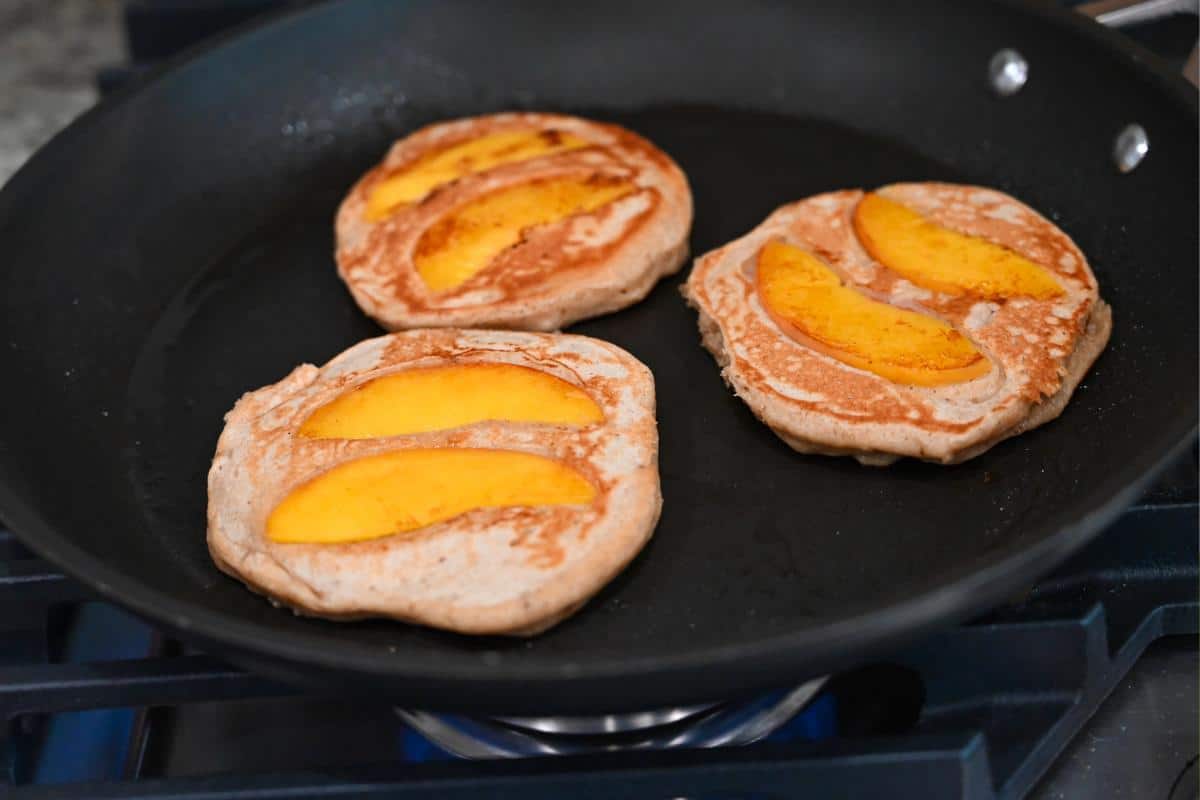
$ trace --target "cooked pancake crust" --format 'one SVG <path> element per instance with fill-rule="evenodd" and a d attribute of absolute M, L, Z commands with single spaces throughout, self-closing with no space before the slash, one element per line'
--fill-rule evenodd
<path fill-rule="evenodd" d="M 339 619 L 382 616 L 466 633 L 530 635 L 546 629 L 577 610 L 637 554 L 653 532 L 661 508 L 653 378 L 648 369 L 628 353 L 608 343 L 581 336 L 440 329 L 411 331 L 363 341 L 320 368 L 303 364 L 278 383 L 244 395 L 227 416 L 209 475 L 208 545 L 216 565 L 251 588 L 303 614 Z M 595 502 L 586 509 L 575 507 L 481 508 L 419 530 L 378 539 L 342 544 L 283 544 L 267 539 L 264 532 L 269 512 L 296 486 L 339 463 L 383 452 L 416 447 L 475 447 L 522 451 L 559 459 L 586 475 L 598 489 Z M 362 440 L 311 440 L 294 433 L 312 411 L 371 378 L 412 367 L 470 363 L 510 363 L 536 368 L 586 389 L 605 414 L 605 422 L 585 429 L 526 423 L 487 421 L 442 431 Z"/>
<path fill-rule="evenodd" d="M 336 256 L 339 274 L 362 309 L 387 329 L 444 326 L 553 330 L 580 319 L 614 311 L 642 300 L 659 279 L 678 270 L 687 258 L 687 238 L 692 220 L 692 199 L 685 175 L 667 155 L 644 139 L 620 127 L 563 115 L 534 113 L 505 113 L 430 125 L 395 143 L 382 163 L 364 175 L 341 204 L 336 219 Z M 491 265 L 458 287 L 444 292 L 431 292 L 413 266 L 414 252 L 422 234 L 442 216 L 481 194 L 533 180 L 557 177 L 585 178 L 595 175 L 631 180 L 639 190 L 596 211 L 528 231 L 523 241 L 500 255 Z M 374 224 L 365 217 L 366 204 L 375 185 L 424 154 L 496 132 L 549 128 L 573 134 L 595 145 L 502 166 L 460 178 L 433 191 L 428 197 Z"/>
<path fill-rule="evenodd" d="M 698 312 L 704 345 L 714 354 L 729 385 L 769 427 L 800 452 L 853 456 L 865 464 L 884 465 L 906 456 L 954 464 L 979 454 L 1001 440 L 1051 420 L 1061 412 L 1078 383 L 1107 343 L 1111 329 L 1111 310 L 1099 297 L 1097 283 L 1081 251 L 1062 231 L 1033 210 L 999 191 L 935 182 L 886 186 L 878 192 L 915 210 L 940 225 L 1001 244 L 1052 271 L 1066 294 L 1049 300 L 1013 298 L 1001 303 L 935 293 L 915 286 L 871 259 L 855 235 L 851 218 L 862 191 L 825 193 L 778 209 L 749 234 L 699 258 L 683 291 Z M 991 359 L 993 370 L 970 382 L 933 387 L 900 385 L 810 349 L 781 331 L 761 306 L 753 282 L 754 256 L 767 241 L 778 237 L 810 251 L 835 267 L 861 290 L 893 304 L 934 315 L 954 325 Z"/>

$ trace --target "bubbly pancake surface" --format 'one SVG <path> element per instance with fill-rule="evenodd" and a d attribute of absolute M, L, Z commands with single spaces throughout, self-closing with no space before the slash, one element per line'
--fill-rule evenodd
<path fill-rule="evenodd" d="M 905 455 L 949 464 L 974 456 L 1006 437 L 1054 418 L 1108 339 L 1112 318 L 1082 253 L 1063 232 L 1028 207 L 1002 193 L 978 187 L 929 183 L 888 185 L 872 193 L 842 190 L 781 207 L 751 233 L 698 259 L 685 288 L 689 302 L 699 310 L 703 340 L 723 367 L 723 376 L 759 417 L 796 449 L 806 452 L 852 455 L 865 463 L 883 464 Z"/>
<path fill-rule="evenodd" d="M 628 353 L 598 340 L 569 335 L 441 329 L 399 333 L 360 343 L 321 368 L 304 364 L 278 383 L 245 395 L 228 416 L 209 475 L 209 547 L 217 566 L 259 591 L 304 613 L 337 618 L 381 615 L 464 632 L 530 634 L 548 627 L 575 610 L 634 557 L 652 533 L 660 508 L 653 381 L 649 371 Z"/>
<path fill-rule="evenodd" d="M 456 326 L 549 330 L 638 302 L 662 276 L 678 270 L 685 259 L 693 205 L 685 176 L 668 156 L 638 135 L 617 126 L 557 114 L 513 113 L 478 117 L 430 125 L 397 142 L 382 163 L 361 178 L 339 208 L 336 222 L 338 271 L 358 304 L 385 327 Z"/>

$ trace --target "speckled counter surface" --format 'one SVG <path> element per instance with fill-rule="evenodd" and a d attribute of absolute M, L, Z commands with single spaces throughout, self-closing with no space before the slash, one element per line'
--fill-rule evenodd
<path fill-rule="evenodd" d="M 96 100 L 94 79 L 97 68 L 123 59 L 119 0 L 0 0 L 0 184 L 4 183 L 33 151 Z"/>

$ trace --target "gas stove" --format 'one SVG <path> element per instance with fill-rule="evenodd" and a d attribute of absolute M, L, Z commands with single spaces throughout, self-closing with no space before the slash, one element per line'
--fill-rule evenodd
<path fill-rule="evenodd" d="M 241 670 L 171 638 L 101 600 L 29 553 L 0 527 L 0 709 L 9 723 L 0 742 L 8 783 L 18 797 L 206 798 L 357 797 L 369 794 L 412 797 L 849 797 L 996 798 L 1093 796 L 1098 793 L 1181 798 L 1196 796 L 1198 622 L 1197 455 L 1193 448 L 1131 509 L 1097 540 L 1024 595 L 985 616 L 843 673 L 811 679 L 751 698 L 717 698 L 697 706 L 588 717 L 482 717 L 392 706 L 348 691 L 302 689 Z M 102 71 L 100 87 L 112 89 L 184 46 L 282 2 L 278 0 L 224 0 L 206 3 L 134 0 L 123 4 L 131 64 Z M 1195 26 L 1179 35 L 1177 22 L 1149 33 L 1149 40 L 1195 40 Z"/>
<path fill-rule="evenodd" d="M 1183 791 L 1196 782 L 1187 769 L 1195 749 L 1198 598 L 1196 456 L 1194 449 L 1139 503 L 1098 539 L 1021 598 L 970 623 L 936 634 L 888 658 L 747 700 L 588 718 L 525 717 L 497 719 L 393 708 L 348 692 L 303 690 L 245 672 L 176 642 L 103 602 L 25 551 L 9 536 L 0 537 L 0 709 L 10 721 L 4 749 L 9 781 L 29 797 L 356 797 L 370 792 L 429 797 L 689 796 L 732 797 L 760 791 L 773 796 L 912 796 L 977 800 L 1026 797 L 1110 695 L 1155 678 L 1137 673 L 1139 657 L 1156 670 L 1175 670 L 1180 718 L 1140 718 L 1146 729 L 1182 731 L 1163 753 L 1157 786 Z"/>

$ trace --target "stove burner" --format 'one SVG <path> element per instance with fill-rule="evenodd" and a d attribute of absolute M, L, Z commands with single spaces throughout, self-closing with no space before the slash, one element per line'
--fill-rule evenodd
<path fill-rule="evenodd" d="M 161 798 L 239 795 L 353 797 L 384 792 L 559 797 L 577 787 L 590 796 L 749 796 L 769 784 L 777 796 L 938 796 L 982 800 L 1024 796 L 1153 641 L 1178 634 L 1170 656 L 1194 657 L 1197 614 L 1196 457 L 1192 451 L 1147 498 L 1019 602 L 999 608 L 972 623 L 936 632 L 867 666 L 745 701 L 592 717 L 467 717 L 385 709 L 349 698 L 313 696 L 172 645 L 146 647 L 146 637 L 161 637 L 133 619 L 94 618 L 90 611 L 118 612 L 104 604 L 80 603 L 91 596 L 0 532 L 0 717 L 14 721 L 4 753 L 18 791 L 31 782 L 44 797 L 132 796 Z M 1167 731 L 1158 761 L 1171 763 L 1192 741 L 1185 711 L 1171 711 L 1145 725 Z M 59 713 L 146 705 L 122 718 Z M 128 739 L 120 764 L 109 763 L 114 737 Z M 55 621 L 64 607 L 74 608 L 75 622 L 69 631 Z M 1125 763 L 1138 763 L 1137 748 L 1115 749 Z M 1057 786 L 1080 773 L 1063 762 Z M 521 760 L 515 756 L 570 754 L 576 758 Z M 1173 658 L 1173 671 L 1189 678 L 1195 670 Z M 255 739 L 231 738 L 228 731 L 252 731 Z M 449 754 L 493 760 L 467 762 Z"/>
<path fill-rule="evenodd" d="M 581 717 L 479 717 L 397 709 L 396 713 L 413 728 L 445 750 L 461 757 L 476 759 L 563 755 L 624 750 L 682 748 L 703 748 L 748 744 L 761 740 L 795 717 L 816 695 L 828 679 L 821 676 L 790 690 L 776 691 L 751 700 L 619 714 Z"/>

